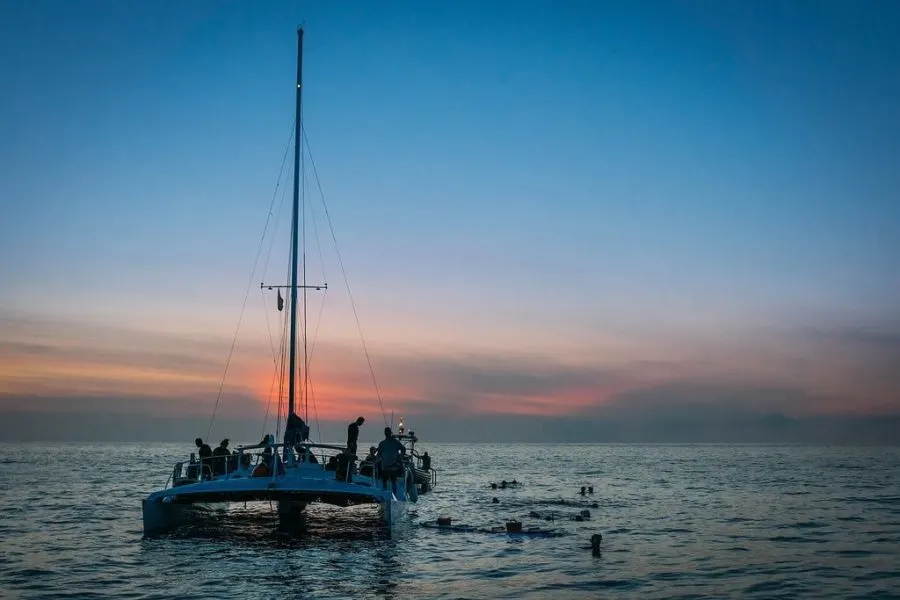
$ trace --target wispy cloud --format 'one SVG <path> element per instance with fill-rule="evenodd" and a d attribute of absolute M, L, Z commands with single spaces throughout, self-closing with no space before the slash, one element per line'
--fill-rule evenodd
<path fill-rule="evenodd" d="M 427 422 L 432 419 L 474 419 L 513 415 L 538 422 L 562 418 L 643 423 L 655 432 L 666 429 L 659 421 L 697 433 L 738 421 L 776 414 L 796 417 L 840 413 L 900 412 L 896 364 L 900 364 L 900 337 L 887 330 L 821 329 L 753 336 L 736 343 L 722 341 L 649 347 L 643 359 L 638 348 L 632 347 L 627 357 L 566 357 L 516 351 L 426 353 L 381 347 L 372 356 L 385 409 Z M 0 411 L 37 410 L 47 413 L 73 412 L 160 415 L 210 415 L 217 397 L 230 340 L 61 323 L 55 324 L 0 320 Z M 347 344 L 320 339 L 313 349 L 309 412 L 318 421 L 340 420 L 381 412 L 363 353 Z M 269 345 L 259 340 L 238 344 L 217 410 L 224 418 L 277 412 L 278 386 Z"/>

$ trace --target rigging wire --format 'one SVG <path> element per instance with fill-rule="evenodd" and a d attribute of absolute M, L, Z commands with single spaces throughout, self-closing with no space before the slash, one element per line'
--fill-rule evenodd
<path fill-rule="evenodd" d="M 311 388 L 310 391 L 313 403 L 314 414 L 316 426 L 317 435 L 319 442 L 323 442 L 320 428 L 320 424 L 318 419 L 316 399 L 315 395 L 314 388 Z"/>
<path fill-rule="evenodd" d="M 270 343 L 272 347 L 274 372 L 270 386 L 266 407 L 266 411 L 263 422 L 262 435 L 264 436 L 267 425 L 276 386 L 278 383 L 278 407 L 276 410 L 280 411 L 281 395 L 283 391 L 282 365 L 284 360 L 284 343 L 285 337 L 284 333 L 286 328 L 285 319 L 281 320 L 282 341 L 279 352 L 276 352 L 270 329 L 269 332 Z M 261 289 L 261 294 L 263 298 L 263 303 L 264 311 L 268 311 L 265 301 L 265 294 Z M 276 413 L 276 421 L 278 418 L 278 413 Z M 267 327 L 269 323 L 267 315 Z"/>
<path fill-rule="evenodd" d="M 265 435 L 265 429 L 267 425 L 271 405 L 272 395 L 276 382 L 279 382 L 279 394 L 276 421 L 280 416 L 282 385 L 281 368 L 279 360 L 284 361 L 283 347 L 284 343 L 285 318 L 281 319 L 282 342 L 280 346 L 280 357 L 275 347 L 268 310 L 265 300 L 265 291 L 261 288 L 261 294 L 263 301 L 263 308 L 266 321 L 266 327 L 274 364 L 274 370 L 272 383 L 270 387 L 269 398 L 267 402 L 266 412 L 263 423 L 263 435 Z M 288 188 L 284 185 L 276 214 L 276 220 L 273 226 L 273 232 L 276 230 L 282 213 L 282 209 Z M 268 266 L 270 261 L 276 235 L 271 236 L 265 263 L 263 267 L 263 279 L 267 277 Z M 293 132 L 288 144 L 293 139 Z"/>
<path fill-rule="evenodd" d="M 310 350 L 310 363 L 311 363 L 316 344 L 318 338 L 318 334 L 324 310 L 325 301 L 327 297 L 327 289 L 323 294 L 312 343 Z M 322 440 L 316 402 L 315 397 L 314 388 L 310 387 L 310 392 L 313 402 L 313 409 L 316 426 L 320 442 Z"/>
<path fill-rule="evenodd" d="M 273 232 L 277 229 L 287 191 L 287 187 L 282 188 L 282 194 L 276 214 L 276 220 L 273 226 Z M 273 234 L 270 239 L 269 247 L 263 269 L 263 277 L 264 279 L 267 275 L 268 266 L 270 261 L 274 243 L 276 236 Z M 275 349 L 274 340 L 272 336 L 268 312 L 267 308 L 264 312 L 266 320 L 267 330 L 271 349 L 273 353 L 273 361 L 275 357 Z M 264 309 L 265 307 L 265 295 L 263 291 L 263 295 Z"/>
<path fill-rule="evenodd" d="M 294 136 L 294 127 L 291 132 L 279 172 L 263 231 L 253 264 L 238 320 L 235 329 L 232 341 L 227 358 L 213 410 L 208 426 L 206 438 L 209 439 L 223 391 L 228 372 L 235 348 L 238 335 L 257 268 L 268 228 L 272 215 L 272 211 L 281 181 L 281 177 L 287 159 L 290 143 Z"/>
<path fill-rule="evenodd" d="M 282 367 L 279 376 L 280 385 L 279 398 L 279 411 L 276 423 L 276 438 L 280 438 L 280 428 L 283 416 L 286 423 L 288 415 L 288 408 L 285 403 L 291 401 L 284 392 L 285 376 L 291 367 L 289 359 L 289 345 L 290 341 L 289 330 L 290 324 L 294 314 L 287 314 L 284 319 L 284 326 L 282 332 Z M 287 272 L 287 281 L 293 281 L 293 265 L 292 261 L 288 261 Z M 292 230 L 291 239 L 291 247 L 293 247 L 294 241 L 294 236 Z M 296 309 L 292 305 L 291 310 Z"/>
<path fill-rule="evenodd" d="M 300 154 L 301 176 L 301 184 L 300 188 L 302 212 L 302 236 L 303 244 L 302 265 L 303 303 L 302 336 L 304 359 L 303 385 L 304 413 L 305 422 L 309 422 L 309 409 L 308 405 L 309 385 L 309 364 L 307 318 L 308 306 L 307 272 L 306 263 L 306 185 L 307 181 L 305 175 L 305 155 L 302 142 L 304 140 L 302 118 L 298 128 L 301 134 Z"/>
<path fill-rule="evenodd" d="M 278 412 L 276 416 L 276 438 L 280 438 L 280 429 L 281 417 L 283 413 L 284 401 L 284 383 L 285 379 L 284 374 L 286 369 L 288 334 L 288 320 L 285 316 L 283 320 L 282 334 L 281 338 L 282 340 L 280 354 L 280 364 L 276 374 L 276 380 L 278 383 Z M 265 424 L 263 434 L 265 436 Z"/>
<path fill-rule="evenodd" d="M 305 142 L 310 155 L 310 161 L 329 228 L 347 291 L 366 359 L 371 377 L 386 426 L 388 423 L 383 403 L 382 395 L 378 386 L 371 360 L 367 347 L 346 272 L 340 251 L 338 247 L 336 237 L 319 178 L 306 133 L 305 129 L 301 128 L 300 133 L 304 142 Z"/>
<path fill-rule="evenodd" d="M 315 203 L 309 203 L 310 219 L 312 226 L 316 243 L 316 247 L 322 274 L 322 279 L 325 286 L 322 295 L 315 327 L 305 368 L 308 374 L 311 369 L 311 365 L 317 341 L 328 291 L 327 284 L 327 272 L 317 224 L 315 207 Z M 307 391 L 307 404 L 310 396 L 313 401 L 313 413 L 316 424 L 317 433 L 321 441 L 321 434 L 316 402 L 315 395 L 314 386 L 311 385 Z M 304 146 L 308 150 L 308 146 Z"/>

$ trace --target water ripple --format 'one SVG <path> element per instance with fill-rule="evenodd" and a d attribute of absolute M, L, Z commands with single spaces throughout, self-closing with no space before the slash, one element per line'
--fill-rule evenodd
<path fill-rule="evenodd" d="M 475 445 L 426 445 L 441 472 L 440 487 L 430 496 L 423 497 L 397 535 L 389 539 L 371 510 L 321 507 L 286 528 L 266 502 L 198 512 L 191 524 L 160 538 L 142 539 L 140 498 L 161 485 L 170 469 L 191 448 L 172 445 L 133 444 L 129 445 L 0 445 L 0 591 L 21 598 L 335 598 L 682 598 L 729 597 L 884 598 L 900 596 L 900 482 L 900 449 L 778 446 Z M 484 532 L 513 517 L 555 534 L 546 538 Z M 418 526 L 445 515 L 481 531 L 447 532 Z M 596 532 L 604 534 L 600 554 L 591 554 L 589 537 Z M 515 477 L 521 486 L 492 490 L 489 483 Z M 582 485 L 594 485 L 594 495 L 577 494 Z"/>

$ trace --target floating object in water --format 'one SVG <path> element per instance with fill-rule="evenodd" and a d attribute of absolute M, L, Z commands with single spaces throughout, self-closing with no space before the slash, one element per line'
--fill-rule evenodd
<path fill-rule="evenodd" d="M 439 517 L 437 520 L 437 525 L 442 527 L 447 526 L 451 526 L 452 524 L 452 518 L 450 517 Z"/>
<path fill-rule="evenodd" d="M 442 531 L 472 532 L 477 531 L 477 528 L 471 526 L 461 525 L 442 524 L 439 522 L 426 522 L 419 524 L 423 527 L 435 529 Z"/>
<path fill-rule="evenodd" d="M 493 497 L 492 499 L 492 503 L 497 504 L 495 503 L 499 503 L 499 501 L 497 497 Z"/>
<path fill-rule="evenodd" d="M 594 534 L 590 537 L 592 554 L 596 555 L 600 555 L 600 545 L 602 541 L 602 534 Z"/>
<path fill-rule="evenodd" d="M 522 535 L 524 536 L 553 537 L 563 535 L 563 533 L 551 530 L 532 528 L 524 529 L 520 521 L 512 520 L 502 526 L 486 527 L 477 527 L 466 525 L 442 525 L 433 521 L 431 522 L 420 523 L 420 527 L 435 529 L 444 532 L 480 533 Z"/>
<path fill-rule="evenodd" d="M 495 482 L 490 483 L 492 489 L 506 489 L 512 487 L 517 487 L 521 484 L 515 478 L 511 481 L 502 480 L 499 484 Z"/>

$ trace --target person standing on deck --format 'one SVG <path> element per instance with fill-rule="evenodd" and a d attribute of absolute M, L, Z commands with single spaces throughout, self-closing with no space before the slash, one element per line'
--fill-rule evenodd
<path fill-rule="evenodd" d="M 198 448 L 199 460 L 200 458 L 201 479 L 207 478 L 211 473 L 211 466 L 212 450 L 208 444 L 204 443 L 202 439 L 198 437 L 195 440 L 195 444 Z"/>
<path fill-rule="evenodd" d="M 353 422 L 348 425 L 347 446 L 349 453 L 355 456 L 357 452 L 357 445 L 359 434 L 359 429 L 365 421 L 364 417 L 360 416 Z"/>
<path fill-rule="evenodd" d="M 212 469 L 214 475 L 221 475 L 228 472 L 228 457 L 230 456 L 230 452 L 228 449 L 229 440 L 227 438 L 221 441 L 219 446 L 212 451 Z"/>
<path fill-rule="evenodd" d="M 406 451 L 402 443 L 394 437 L 389 426 L 384 429 L 385 438 L 379 445 L 377 449 L 378 462 L 380 469 L 380 476 L 383 485 L 383 489 L 387 489 L 387 480 L 391 479 L 393 491 L 396 495 L 397 489 L 396 482 L 403 469 L 402 458 Z"/>

